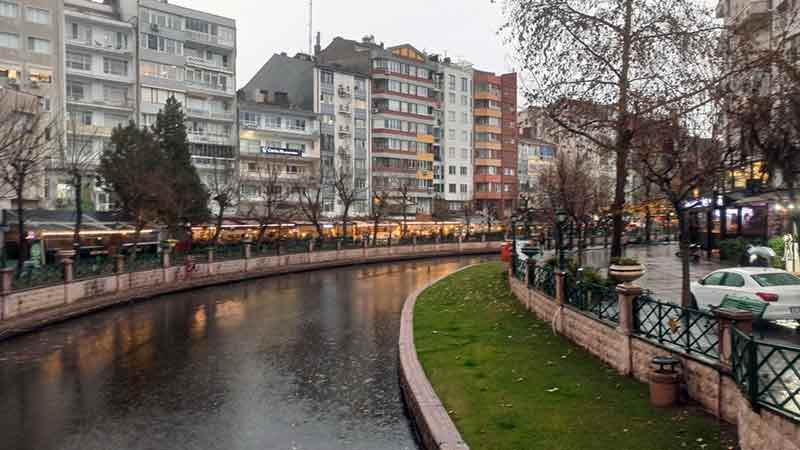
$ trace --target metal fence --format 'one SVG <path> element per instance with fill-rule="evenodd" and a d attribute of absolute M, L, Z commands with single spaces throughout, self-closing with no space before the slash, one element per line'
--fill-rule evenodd
<path fill-rule="evenodd" d="M 655 299 L 647 292 L 635 297 L 633 306 L 634 332 L 643 337 L 662 345 L 671 346 L 690 354 L 701 355 L 715 360 L 719 359 L 720 336 L 719 321 L 717 317 L 710 313 L 682 307 L 678 305 L 659 301 Z"/>
<path fill-rule="evenodd" d="M 574 278 L 571 274 L 565 277 L 565 302 L 571 306 L 597 318 L 602 321 L 606 321 L 614 323 L 619 323 L 619 310 L 616 292 L 613 288 L 598 284 Z"/>
<path fill-rule="evenodd" d="M 555 298 L 556 290 L 555 283 L 555 272 L 553 267 L 548 265 L 544 266 L 532 265 L 529 268 L 530 271 L 528 281 L 529 287 L 543 293 L 551 298 Z"/>
<path fill-rule="evenodd" d="M 63 283 L 64 279 L 64 270 L 63 265 L 59 264 L 53 264 L 36 267 L 26 267 L 15 274 L 12 280 L 12 289 L 24 289 L 36 287 L 41 287 L 56 284 Z"/>
<path fill-rule="evenodd" d="M 527 261 L 516 257 L 514 259 L 514 263 L 512 269 L 513 274 L 518 280 L 523 281 L 525 277 L 527 269 Z"/>
<path fill-rule="evenodd" d="M 239 259 L 243 259 L 245 254 L 244 244 L 234 244 L 230 245 L 217 246 L 214 250 L 214 261 L 221 261 Z"/>
<path fill-rule="evenodd" d="M 113 259 L 106 257 L 96 257 L 94 258 L 82 258 L 76 261 L 73 267 L 73 279 L 78 280 L 115 274 L 115 265 Z"/>
<path fill-rule="evenodd" d="M 800 352 L 800 348 L 759 341 L 735 328 L 732 333 L 732 342 L 733 346 L 732 359 L 733 377 L 754 407 L 764 406 L 796 420 L 800 420 Z"/>

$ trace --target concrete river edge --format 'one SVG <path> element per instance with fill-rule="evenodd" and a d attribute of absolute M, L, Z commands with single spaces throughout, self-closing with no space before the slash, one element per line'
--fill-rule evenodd
<path fill-rule="evenodd" d="M 305 272 L 223 285 L 161 296 L 152 300 L 81 317 L 0 343 L 0 449 L 217 449 L 398 450 L 418 448 L 401 399 L 398 371 L 398 341 L 401 310 L 407 295 L 431 281 L 486 257 L 463 256 Z"/>

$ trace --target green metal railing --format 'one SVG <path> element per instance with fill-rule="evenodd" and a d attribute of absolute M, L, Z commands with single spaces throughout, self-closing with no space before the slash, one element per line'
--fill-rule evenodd
<path fill-rule="evenodd" d="M 160 254 L 141 254 L 137 255 L 132 255 L 128 256 L 125 262 L 125 270 L 129 272 L 152 270 L 162 267 L 162 259 Z"/>
<path fill-rule="evenodd" d="M 12 280 L 12 289 L 24 289 L 47 286 L 64 282 L 64 272 L 63 265 L 59 264 L 46 265 L 39 267 L 27 267 L 16 273 Z"/>
<path fill-rule="evenodd" d="M 734 379 L 748 398 L 753 407 L 764 406 L 800 422 L 800 361 L 800 348 L 759 341 L 748 335 L 734 328 L 732 335 L 733 350 L 732 355 L 732 366 Z"/>
<path fill-rule="evenodd" d="M 568 274 L 565 278 L 565 300 L 567 304 L 601 320 L 619 324 L 619 309 L 615 289 L 595 283 L 577 279 Z"/>
<path fill-rule="evenodd" d="M 552 298 L 555 298 L 556 291 L 555 282 L 555 275 L 554 268 L 548 265 L 544 266 L 533 265 L 529 267 L 530 272 L 529 277 L 529 287 L 543 293 Z"/>
<path fill-rule="evenodd" d="M 75 280 L 79 280 L 84 279 L 103 276 L 110 275 L 115 273 L 115 264 L 111 258 L 103 257 L 95 257 L 93 258 L 82 258 L 73 264 L 73 276 Z"/>
<path fill-rule="evenodd" d="M 514 264 L 512 268 L 513 274 L 518 280 L 523 281 L 525 278 L 526 273 L 528 264 L 526 260 L 521 259 L 517 257 Z"/>
<path fill-rule="evenodd" d="M 243 259 L 245 254 L 244 244 L 233 244 L 231 245 L 227 245 L 217 246 L 214 251 L 214 261 L 221 261 L 237 259 Z"/>
<path fill-rule="evenodd" d="M 719 319 L 710 313 L 682 307 L 675 304 L 662 302 L 655 299 L 648 293 L 644 293 L 634 298 L 634 333 L 663 345 L 673 346 L 684 351 L 689 354 L 701 355 L 715 360 L 719 360 L 720 334 Z"/>

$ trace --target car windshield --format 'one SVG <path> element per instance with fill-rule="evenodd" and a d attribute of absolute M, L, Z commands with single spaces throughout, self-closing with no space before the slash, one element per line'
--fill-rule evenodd
<path fill-rule="evenodd" d="M 788 273 L 766 273 L 764 274 L 752 275 L 752 277 L 761 287 L 782 286 L 800 286 L 800 278 Z"/>

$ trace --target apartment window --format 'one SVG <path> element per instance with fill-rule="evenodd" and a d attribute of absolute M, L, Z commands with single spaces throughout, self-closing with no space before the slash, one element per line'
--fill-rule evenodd
<path fill-rule="evenodd" d="M 294 119 L 289 122 L 289 129 L 299 131 L 304 131 L 306 127 L 306 121 L 303 119 Z"/>
<path fill-rule="evenodd" d="M 460 169 L 460 175 L 463 176 L 467 176 L 468 174 L 468 168 L 465 166 L 461 166 Z"/>
<path fill-rule="evenodd" d="M 75 69 L 76 70 L 91 71 L 91 62 L 92 60 L 91 55 L 71 52 L 66 52 L 66 64 L 67 68 Z"/>
<path fill-rule="evenodd" d="M 455 112 L 453 111 L 449 111 L 448 114 L 448 120 L 451 122 L 455 122 L 456 118 Z"/>
<path fill-rule="evenodd" d="M 449 129 L 448 132 L 448 138 L 451 139 L 455 139 L 456 135 L 456 130 L 454 129 Z"/>
<path fill-rule="evenodd" d="M 456 192 L 457 185 L 455 184 L 449 184 L 448 189 L 449 193 L 456 193 L 457 191 Z"/>
<path fill-rule="evenodd" d="M 184 51 L 183 42 L 177 41 L 152 34 L 142 33 L 141 40 L 141 47 L 150 50 L 162 53 L 178 55 L 183 55 Z"/>
<path fill-rule="evenodd" d="M 91 44 L 92 42 L 92 31 L 91 27 L 83 25 L 76 23 L 68 24 L 68 36 L 70 39 L 80 41 Z"/>
<path fill-rule="evenodd" d="M 17 34 L 13 33 L 0 32 L 0 47 L 10 48 L 15 49 L 19 48 L 19 37 Z"/>
<path fill-rule="evenodd" d="M 119 76 L 128 76 L 128 63 L 127 61 L 109 58 L 104 58 L 104 73 Z"/>
<path fill-rule="evenodd" d="M 461 149 L 461 159 L 466 160 L 470 159 L 469 158 L 469 150 L 467 149 Z"/>
<path fill-rule="evenodd" d="M 33 7 L 26 7 L 26 21 L 37 24 L 42 24 L 46 25 L 50 23 L 50 11 L 46 9 L 37 8 Z"/>
<path fill-rule="evenodd" d="M 469 115 L 467 112 L 463 112 L 462 115 L 462 123 L 467 124 L 469 123 Z"/>
<path fill-rule="evenodd" d="M 448 158 L 454 159 L 456 154 L 455 148 L 451 147 L 448 151 Z"/>
<path fill-rule="evenodd" d="M 461 91 L 464 92 L 469 92 L 469 79 L 467 78 L 461 78 Z"/>
<path fill-rule="evenodd" d="M 455 104 L 456 102 L 456 95 L 453 93 L 449 93 L 448 97 L 449 99 L 449 103 L 451 104 Z"/>
<path fill-rule="evenodd" d="M 450 74 L 449 76 L 448 74 L 448 85 L 449 89 L 454 90 L 456 89 L 456 79 L 455 75 Z"/>
<path fill-rule="evenodd" d="M 469 97 L 466 95 L 462 95 L 461 98 L 461 105 L 464 106 L 468 106 L 469 104 Z"/>
<path fill-rule="evenodd" d="M 332 72 L 325 71 L 321 71 L 321 83 L 330 85 L 334 84 L 334 76 Z"/>
<path fill-rule="evenodd" d="M 127 96 L 128 92 L 126 88 L 119 87 L 113 86 L 104 86 L 104 98 L 107 103 L 118 105 L 124 105 L 127 101 Z"/>
<path fill-rule="evenodd" d="M 19 8 L 17 4 L 18 3 L 5 1 L 0 1 L 0 16 L 5 17 L 16 18 L 19 13 Z"/>
<path fill-rule="evenodd" d="M 264 119 L 264 126 L 268 128 L 281 128 L 282 124 L 282 120 L 281 117 L 275 116 L 265 116 Z"/>
<path fill-rule="evenodd" d="M 255 163 L 251 162 L 247 164 L 248 170 L 248 172 L 256 172 L 257 170 L 257 164 Z"/>
<path fill-rule="evenodd" d="M 468 137 L 468 132 L 462 130 L 461 133 L 461 141 L 464 142 L 468 142 L 469 138 Z"/>
<path fill-rule="evenodd" d="M 73 81 L 67 81 L 66 88 L 66 94 L 68 99 L 78 101 L 85 99 L 85 84 Z"/>
<path fill-rule="evenodd" d="M 83 112 L 79 112 L 79 122 L 83 125 L 91 126 L 93 122 L 93 113 L 90 111 L 81 111 Z"/>
<path fill-rule="evenodd" d="M 38 38 L 32 37 L 28 37 L 28 51 L 36 53 L 49 54 L 51 51 L 51 43 L 49 40 Z"/>
<path fill-rule="evenodd" d="M 448 166 L 448 174 L 451 175 L 456 175 L 456 166 Z"/>
<path fill-rule="evenodd" d="M 29 71 L 29 81 L 40 83 L 52 83 L 52 72 L 45 70 L 37 69 L 33 69 Z"/>
<path fill-rule="evenodd" d="M 466 184 L 461 184 L 460 187 L 460 192 L 463 193 L 468 193 L 468 185 Z"/>

